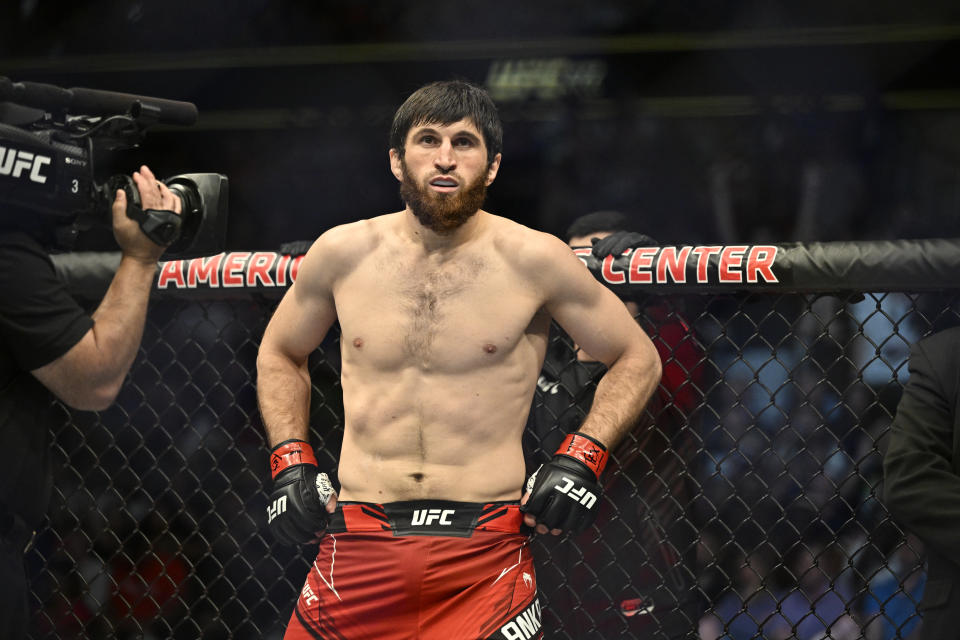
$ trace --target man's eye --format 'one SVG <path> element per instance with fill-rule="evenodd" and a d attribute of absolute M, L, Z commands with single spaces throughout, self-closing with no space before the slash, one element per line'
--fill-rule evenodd
<path fill-rule="evenodd" d="M 436 141 L 435 137 L 431 135 L 426 135 L 421 137 L 421 142 L 425 144 L 434 144 Z"/>
<path fill-rule="evenodd" d="M 458 147 L 469 147 L 473 146 L 473 141 L 468 138 L 459 138 L 454 141 L 454 145 Z"/>

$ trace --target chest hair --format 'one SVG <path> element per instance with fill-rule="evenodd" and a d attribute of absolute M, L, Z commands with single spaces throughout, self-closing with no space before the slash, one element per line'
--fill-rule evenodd
<path fill-rule="evenodd" d="M 453 260 L 434 265 L 415 265 L 404 271 L 404 285 L 400 288 L 405 320 L 402 343 L 405 355 L 420 359 L 428 357 L 438 334 L 449 320 L 449 310 L 458 303 L 462 304 L 476 286 L 486 268 L 484 260 L 478 256 L 464 259 Z"/>

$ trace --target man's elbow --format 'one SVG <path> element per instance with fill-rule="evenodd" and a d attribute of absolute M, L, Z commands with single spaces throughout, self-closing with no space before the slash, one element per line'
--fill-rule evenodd
<path fill-rule="evenodd" d="M 258 379 L 265 375 L 277 374 L 288 371 L 302 368 L 306 363 L 306 358 L 298 360 L 271 344 L 264 341 L 259 348 L 256 361 L 256 366 Z"/>
<path fill-rule="evenodd" d="M 256 360 L 256 369 L 258 378 L 275 370 L 280 360 L 278 352 L 266 345 L 262 344 L 259 348 Z"/>
<path fill-rule="evenodd" d="M 663 366 L 658 352 L 656 348 L 650 340 L 646 339 L 641 342 L 641 365 L 648 374 L 654 381 L 654 385 L 659 384 L 662 376 Z"/>
<path fill-rule="evenodd" d="M 60 400 L 73 409 L 85 411 L 102 411 L 107 409 L 114 403 L 122 385 L 123 379 L 106 382 L 75 388 L 66 393 L 57 394 Z"/>

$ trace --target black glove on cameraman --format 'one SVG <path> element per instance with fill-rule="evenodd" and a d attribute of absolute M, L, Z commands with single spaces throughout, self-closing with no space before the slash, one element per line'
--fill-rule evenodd
<path fill-rule="evenodd" d="M 533 516 L 539 525 L 543 525 L 550 529 L 576 534 L 586 529 L 595 519 L 602 491 L 599 479 L 608 458 L 606 446 L 590 436 L 577 432 L 568 435 L 549 463 L 543 465 L 527 480 L 526 487 L 529 496 L 525 504 L 520 507 L 521 511 Z"/>
<path fill-rule="evenodd" d="M 271 450 L 270 464 L 274 487 L 270 495 L 267 511 L 268 527 L 276 538 L 285 544 L 296 545 L 314 542 L 321 536 L 329 520 L 326 505 L 335 494 L 327 473 L 318 473 L 316 457 L 309 443 L 294 438 L 280 443 Z"/>
<path fill-rule="evenodd" d="M 660 243 L 645 234 L 635 232 L 623 231 L 617 231 L 603 238 L 591 238 L 593 256 L 598 260 L 602 260 L 608 255 L 620 256 L 628 249 L 639 247 L 645 247 L 660 246 Z"/>

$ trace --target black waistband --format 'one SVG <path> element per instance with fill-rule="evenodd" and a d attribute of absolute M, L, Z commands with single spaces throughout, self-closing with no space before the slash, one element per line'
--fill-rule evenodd
<path fill-rule="evenodd" d="M 382 504 L 361 502 L 340 502 L 327 527 L 328 533 L 357 532 L 391 532 L 395 536 L 415 535 L 469 537 L 476 531 L 487 531 L 509 533 L 520 533 L 523 529 L 523 517 L 517 501 L 482 503 L 472 503 L 438 500 L 419 500 L 387 503 Z"/>

